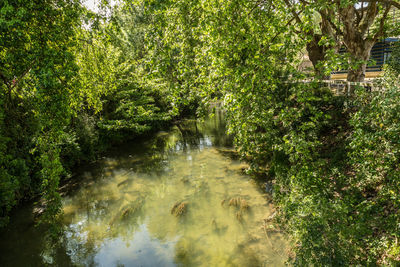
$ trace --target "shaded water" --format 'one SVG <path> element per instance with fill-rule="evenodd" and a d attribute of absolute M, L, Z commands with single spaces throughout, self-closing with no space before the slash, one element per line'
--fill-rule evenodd
<path fill-rule="evenodd" d="M 109 153 L 108 157 L 83 171 L 79 178 L 79 187 L 63 197 L 64 216 L 63 221 L 64 233 L 57 245 L 51 246 L 44 239 L 41 229 L 33 227 L 31 221 L 31 207 L 22 208 L 12 217 L 12 225 L 0 234 L 0 266 L 40 266 L 44 264 L 59 266 L 282 266 L 286 258 L 285 243 L 280 234 L 269 230 L 265 219 L 271 215 L 272 209 L 267 200 L 267 195 L 248 177 L 241 173 L 242 164 L 231 157 L 230 140 L 224 133 L 224 121 L 217 116 L 203 123 L 185 122 L 167 132 L 160 132 L 155 136 L 139 142 L 127 144 Z"/>

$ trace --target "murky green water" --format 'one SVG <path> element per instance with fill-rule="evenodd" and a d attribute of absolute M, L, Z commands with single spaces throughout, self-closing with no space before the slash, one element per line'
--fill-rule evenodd
<path fill-rule="evenodd" d="M 64 234 L 56 246 L 52 246 L 45 241 L 42 229 L 33 227 L 30 206 L 20 210 L 12 217 L 12 225 L 0 234 L 0 266 L 41 266 L 45 265 L 64 266 L 282 266 L 286 258 L 284 241 L 278 232 L 269 231 L 269 224 L 264 220 L 272 214 L 272 208 L 262 190 L 248 177 L 241 173 L 242 165 L 229 157 L 229 139 L 224 133 L 224 121 L 217 116 L 203 123 L 185 122 L 167 132 L 160 132 L 156 136 L 122 146 L 109 153 L 108 157 L 82 171 L 77 188 L 63 198 L 64 220 Z"/>

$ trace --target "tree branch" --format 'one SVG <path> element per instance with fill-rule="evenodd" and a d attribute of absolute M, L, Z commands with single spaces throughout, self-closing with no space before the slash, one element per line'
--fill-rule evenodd
<path fill-rule="evenodd" d="M 364 13 L 365 9 L 364 6 L 364 2 L 361 2 L 361 8 L 358 10 L 361 12 L 360 17 L 357 21 L 357 25 L 358 27 L 364 17 Z"/>
<path fill-rule="evenodd" d="M 257 0 L 253 8 L 248 12 L 247 16 L 248 16 L 261 4 L 262 0 L 258 0 L 258 2 Z"/>
<path fill-rule="evenodd" d="M 16 88 L 21 80 L 28 74 L 31 69 L 31 67 L 29 68 L 22 73 L 15 81 L 11 87 L 11 89 L 12 89 Z"/>
<path fill-rule="evenodd" d="M 326 20 L 330 25 L 336 32 L 337 35 L 343 35 L 343 31 L 335 25 L 332 21 L 330 17 L 327 13 L 324 12 L 326 11 L 319 11 L 320 14 L 322 18 L 322 20 Z"/>
<path fill-rule="evenodd" d="M 282 33 L 279 32 L 268 42 L 272 42 L 271 43 Z M 295 21 L 295 17 L 291 17 L 293 18 L 287 22 L 285 26 L 286 26 L 290 25 L 293 21 L 294 19 Z M 300 12 L 295 14 L 299 15 L 302 11 L 299 11 Z M 296 30 L 297 35 L 298 34 L 303 33 L 301 32 L 297 32 Z"/>
<path fill-rule="evenodd" d="M 300 0 L 300 2 L 304 5 L 309 5 L 310 3 L 304 0 Z"/>
<path fill-rule="evenodd" d="M 10 87 L 9 83 L 7 79 L 3 74 L 3 73 L 0 72 L 0 77 L 3 82 L 7 87 L 7 88 L 11 88 Z"/>
<path fill-rule="evenodd" d="M 370 3 L 374 2 L 378 2 L 386 4 L 391 5 L 399 9 L 400 9 L 400 2 L 392 0 L 365 0 L 362 2 L 366 2 Z"/>
<path fill-rule="evenodd" d="M 289 1 L 290 0 L 284 0 L 284 1 L 290 10 L 296 20 L 297 23 L 302 24 L 302 21 L 298 15 Z"/>
<path fill-rule="evenodd" d="M 377 0 L 373 1 L 371 1 L 368 7 L 367 12 L 367 13 L 364 19 L 361 23 L 359 27 L 361 35 L 364 36 L 367 31 L 369 28 L 373 23 L 377 14 L 378 14 L 377 1 Z"/>
<path fill-rule="evenodd" d="M 388 15 L 391 8 L 391 5 L 388 5 L 386 8 L 384 13 L 380 21 L 379 29 L 378 30 L 373 38 L 374 41 L 376 41 L 380 38 L 384 36 L 384 29 L 385 21 Z"/>
<path fill-rule="evenodd" d="M 359 12 L 359 10 L 355 9 L 355 14 L 357 19 L 356 20 L 356 24 L 357 26 L 360 22 L 362 18 L 362 16 Z"/>

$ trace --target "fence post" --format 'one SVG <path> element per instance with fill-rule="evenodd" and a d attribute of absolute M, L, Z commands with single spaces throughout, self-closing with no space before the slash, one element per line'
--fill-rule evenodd
<path fill-rule="evenodd" d="M 351 82 L 347 82 L 347 96 L 350 97 L 350 96 Z"/>

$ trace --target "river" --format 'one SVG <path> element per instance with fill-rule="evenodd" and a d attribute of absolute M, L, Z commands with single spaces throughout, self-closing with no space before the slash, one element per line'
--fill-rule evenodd
<path fill-rule="evenodd" d="M 287 258 L 285 241 L 281 233 L 272 230 L 267 218 L 273 213 L 273 206 L 265 189 L 242 172 L 244 165 L 235 158 L 231 148 L 231 139 L 225 133 L 225 124 L 221 114 L 217 114 L 203 122 L 185 121 L 165 132 L 161 132 L 114 148 L 104 157 L 95 163 L 82 167 L 78 176 L 72 179 L 63 195 L 63 234 L 56 243 L 50 243 L 45 237 L 43 227 L 34 227 L 32 216 L 32 205 L 21 207 L 12 214 L 9 226 L 0 232 L 0 266 L 208 266 L 283 266 Z"/>

